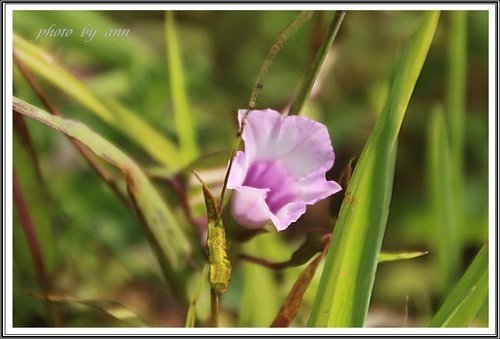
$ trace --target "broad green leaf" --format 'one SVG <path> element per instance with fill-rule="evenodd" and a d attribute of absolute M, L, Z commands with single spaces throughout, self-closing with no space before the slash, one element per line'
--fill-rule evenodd
<path fill-rule="evenodd" d="M 381 252 L 379 255 L 378 261 L 379 263 L 403 260 L 411 259 L 423 256 L 429 253 L 427 252 L 429 251 L 417 251 L 415 252 Z"/>
<path fill-rule="evenodd" d="M 168 70 L 170 81 L 171 97 L 173 106 L 176 128 L 179 137 L 181 156 L 184 163 L 190 162 L 198 156 L 198 148 L 196 140 L 194 121 L 189 107 L 184 78 L 181 49 L 180 49 L 173 12 L 167 10 L 166 15 L 165 28 L 168 66 Z"/>
<path fill-rule="evenodd" d="M 320 327 L 362 327 L 367 313 L 389 210 L 391 196 L 396 153 L 397 138 L 402 121 L 411 96 L 433 38 L 439 17 L 439 12 L 427 12 L 421 25 L 411 39 L 396 69 L 394 78 L 387 102 L 377 121 L 376 125 L 361 155 L 349 184 L 332 236 L 332 241 L 327 255 L 324 269 L 308 325 Z"/>
<path fill-rule="evenodd" d="M 428 230 L 430 239 L 433 246 L 433 250 L 436 254 L 439 290 L 443 291 L 452 285 L 457 277 L 460 261 L 461 254 L 459 245 L 456 212 L 454 207 L 452 167 L 450 161 L 450 156 L 445 123 L 442 111 L 434 111 L 429 124 L 428 134 L 429 177 L 431 209 L 433 218 L 432 228 Z"/>
<path fill-rule="evenodd" d="M 211 287 L 215 292 L 220 293 L 225 292 L 229 285 L 231 278 L 231 265 L 228 258 L 227 252 L 226 235 L 223 223 L 215 200 L 208 188 L 202 181 L 202 186 L 207 210 L 208 226 L 207 244 L 209 264 L 209 280 Z"/>
<path fill-rule="evenodd" d="M 48 81 L 73 98 L 101 119 L 126 135 L 139 145 L 143 147 L 152 157 L 166 166 L 175 168 L 179 167 L 179 155 L 175 145 L 142 119 L 135 113 L 127 109 L 117 102 L 109 99 L 106 102 L 102 100 L 84 83 L 66 70 L 48 53 L 18 36 L 14 35 L 13 41 L 15 54 L 28 68 Z"/>
<path fill-rule="evenodd" d="M 483 305 L 487 303 L 488 289 L 488 248 L 485 244 L 476 256 L 474 260 L 465 273 L 449 294 L 446 300 L 429 324 L 429 327 L 468 327 Z"/>
<path fill-rule="evenodd" d="M 190 245 L 173 214 L 137 164 L 122 151 L 102 137 L 94 132 L 84 125 L 76 121 L 54 116 L 19 99 L 14 97 L 14 111 L 36 120 L 79 141 L 104 160 L 121 170 L 127 183 L 127 189 L 141 220 L 144 221 L 145 230 L 162 269 L 167 279 L 177 291 L 181 291 L 179 297 L 185 298 L 184 285 L 179 274 L 184 268 L 186 259 L 190 254 Z"/>
<path fill-rule="evenodd" d="M 306 268 L 300 275 L 292 288 L 280 310 L 270 326 L 272 327 L 288 327 L 295 317 L 300 307 L 304 295 L 312 279 L 323 256 L 322 254 L 316 257 Z"/>

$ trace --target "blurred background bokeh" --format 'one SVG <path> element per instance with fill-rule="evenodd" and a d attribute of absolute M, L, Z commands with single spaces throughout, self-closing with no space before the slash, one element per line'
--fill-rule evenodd
<path fill-rule="evenodd" d="M 58 302 L 63 326 L 183 326 L 185 314 L 168 290 L 144 233 L 135 216 L 91 170 L 64 136 L 34 121 L 27 121 L 39 164 L 54 228 L 54 285 L 59 294 L 93 302 L 87 303 Z M 444 11 L 427 59 L 412 97 L 400 134 L 393 195 L 383 251 L 428 250 L 429 254 L 420 258 L 379 265 L 366 326 L 425 326 L 447 294 L 439 287 L 439 269 L 434 250 L 438 246 L 429 195 L 427 153 L 428 126 L 432 112 L 445 106 L 449 59 L 448 33 L 450 14 Z M 166 56 L 165 13 L 160 11 L 15 11 L 14 32 L 28 41 L 33 40 L 41 28 L 73 28 L 71 37 L 42 37 L 33 43 L 51 54 L 57 62 L 88 85 L 98 96 L 116 98 L 173 141 L 176 137 Z M 236 111 L 247 106 L 258 70 L 277 35 L 298 13 L 293 11 L 179 11 L 174 13 L 181 52 L 190 111 L 194 120 L 201 155 L 230 150 L 236 133 Z M 350 159 L 359 156 L 386 98 L 392 70 L 408 39 L 423 18 L 419 11 L 349 11 L 303 113 L 325 123 L 329 129 L 336 155 L 335 165 L 328 175 L 336 180 Z M 488 230 L 488 38 L 488 17 L 486 12 L 471 11 L 466 13 L 467 23 L 465 126 L 464 211 L 460 231 L 459 278 L 487 238 Z M 221 324 L 225 326 L 268 326 L 303 267 L 276 272 L 253 264 L 236 261 L 232 284 L 222 300 Z M 284 109 L 290 102 L 332 16 L 332 12 L 319 12 L 285 43 L 265 80 L 256 108 Z M 245 244 L 244 251 L 272 261 L 285 261 L 302 242 L 308 227 L 330 227 L 326 201 L 309 209 L 308 213 L 286 232 L 264 234 Z M 146 169 L 158 164 L 122 134 L 101 121 L 53 85 L 40 78 L 43 88 L 64 116 L 81 121 L 124 150 Z M 48 326 L 42 301 L 29 294 L 37 289 L 36 281 L 23 264 L 30 259 L 17 246 L 14 257 L 14 322 L 16 326 Z M 14 68 L 14 95 L 40 107 L 44 107 L 19 72 Z M 294 326 L 305 326 L 319 280 L 319 271 L 307 292 Z M 110 27 L 131 29 L 127 37 L 108 39 L 102 33 Z M 169 186 L 163 182 L 156 182 L 162 193 L 182 214 Z M 109 301 L 117 301 L 131 313 L 120 317 L 110 311 Z M 99 30 L 92 41 L 85 43 L 79 33 L 86 26 Z M 487 304 L 474 322 L 479 326 L 486 326 Z M 201 299 L 198 307 L 201 317 L 208 315 L 208 301 Z M 202 204 L 197 212 L 201 216 L 204 211 Z"/>

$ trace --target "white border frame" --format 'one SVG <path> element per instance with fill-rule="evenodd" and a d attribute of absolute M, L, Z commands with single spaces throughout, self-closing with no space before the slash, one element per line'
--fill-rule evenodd
<path fill-rule="evenodd" d="M 112 4 L 86 4 L 82 5 L 56 4 L 17 4 L 3 3 L 6 30 L 5 35 L 4 93 L 5 134 L 5 203 L 4 254 L 13 254 L 12 241 L 5 241 L 12 238 L 13 208 L 12 193 L 12 116 L 9 112 L 12 106 L 13 60 L 12 55 L 13 11 L 20 10 L 141 10 L 221 10 L 334 10 L 340 9 L 349 11 L 362 10 L 448 10 L 489 11 L 489 60 L 488 64 L 489 72 L 488 92 L 489 98 L 489 169 L 488 173 L 489 185 L 489 328 L 483 328 L 345 328 L 176 328 L 33 328 L 13 327 L 12 272 L 12 255 L 6 255 L 4 270 L 6 306 L 5 322 L 3 331 L 4 335 L 34 335 L 53 336 L 76 335 L 109 335 L 132 336 L 143 335 L 148 336 L 171 335 L 187 336 L 192 335 L 284 335 L 288 336 L 301 335 L 317 336 L 332 335 L 366 335 L 371 334 L 379 336 L 412 335 L 491 335 L 496 333 L 497 323 L 497 286 L 494 281 L 498 274 L 496 265 L 497 255 L 496 203 L 498 183 L 496 179 L 496 157 L 497 117 L 498 73 L 496 56 L 497 52 L 498 33 L 496 29 L 497 11 L 495 4 L 435 4 L 357 4 L 350 3 L 338 4 L 211 4 L 202 3 L 192 4 L 128 4 L 124 5 Z"/>

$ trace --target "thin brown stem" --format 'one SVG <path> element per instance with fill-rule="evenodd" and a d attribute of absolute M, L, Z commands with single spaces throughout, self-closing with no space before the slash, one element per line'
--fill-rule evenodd
<path fill-rule="evenodd" d="M 249 262 L 256 264 L 275 270 L 280 270 L 286 268 L 290 266 L 290 261 L 276 262 L 271 262 L 264 259 L 245 254 L 240 254 L 240 258 Z"/>
<path fill-rule="evenodd" d="M 50 294 L 51 286 L 45 266 L 41 249 L 39 244 L 34 226 L 21 187 L 14 169 L 13 180 L 13 195 L 14 201 L 20 220 L 34 266 L 37 279 L 46 299 L 46 304 L 55 326 L 60 326 L 60 319 L 54 304 L 47 299 Z"/>
<path fill-rule="evenodd" d="M 292 35 L 305 23 L 312 17 L 312 11 L 303 11 L 294 18 L 286 28 L 282 30 L 272 45 L 266 56 L 262 65 L 258 73 L 250 99 L 248 104 L 251 109 L 255 107 L 258 95 L 259 95 L 263 88 L 263 82 L 264 78 L 267 74 L 272 64 L 278 53 L 281 49 L 286 40 Z"/>

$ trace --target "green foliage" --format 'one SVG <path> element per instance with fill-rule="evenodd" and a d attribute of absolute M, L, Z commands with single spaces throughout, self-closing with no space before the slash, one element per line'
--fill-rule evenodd
<path fill-rule="evenodd" d="M 145 228 L 167 280 L 171 283 L 175 290 L 180 291 L 179 297 L 182 301 L 185 296 L 184 285 L 181 283 L 179 273 L 184 269 L 185 259 L 190 253 L 190 245 L 174 216 L 137 164 L 119 149 L 81 123 L 71 120 L 67 120 L 49 114 L 14 97 L 14 111 L 34 119 L 79 141 L 112 165 L 120 169 L 127 184 L 128 191 L 140 218 L 144 220 Z"/>
<path fill-rule="evenodd" d="M 450 293 L 446 300 L 432 320 L 429 324 L 430 327 L 463 327 L 470 326 L 475 317 L 483 305 L 487 304 L 488 288 L 488 249 L 485 244 L 481 249 L 468 269 Z"/>
<path fill-rule="evenodd" d="M 447 288 L 456 280 L 460 261 L 460 253 L 457 224 L 458 220 L 453 199 L 453 177 L 442 173 L 452 173 L 452 167 L 450 161 L 450 155 L 444 119 L 442 112 L 436 110 L 431 117 L 429 128 L 428 144 L 430 174 L 429 176 L 430 194 L 430 199 L 435 222 L 428 234 L 432 239 L 436 255 L 438 267 L 437 271 L 439 276 L 438 282 L 442 291 Z"/>
<path fill-rule="evenodd" d="M 140 118 L 138 114 L 120 104 L 115 100 L 109 100 L 105 103 L 85 84 L 58 64 L 52 56 L 41 49 L 18 36 L 14 36 L 14 44 L 15 54 L 31 69 L 36 73 L 49 81 L 73 98 L 105 122 L 116 128 L 129 137 L 135 142 L 140 145 L 154 158 L 161 162 L 165 165 L 171 167 L 179 166 L 179 155 L 175 145 L 157 131 L 145 121 Z"/>
<path fill-rule="evenodd" d="M 453 284 L 463 273 L 462 261 L 470 263 L 469 251 L 487 243 L 488 155 L 487 118 L 488 13 L 445 11 L 438 26 L 439 13 L 415 11 L 351 11 L 343 18 L 340 12 L 312 11 L 47 11 L 15 11 L 13 53 L 39 81 L 49 100 L 65 117 L 54 117 L 33 106 L 44 102 L 14 68 L 14 119 L 26 119 L 27 130 L 14 132 L 14 168 L 24 202 L 14 201 L 14 322 L 16 326 L 233 326 L 440 326 L 449 327 L 488 325 L 488 272 L 486 244 L 453 290 Z M 220 194 L 233 143 L 238 150 L 236 109 L 245 107 L 250 94 L 250 107 L 269 108 L 306 115 L 327 124 L 337 159 L 327 178 L 341 183 L 343 191 L 314 206 L 284 233 L 268 227 L 258 231 L 242 229 L 231 218 L 229 189 L 225 201 L 212 198 Z M 39 280 L 18 210 L 30 216 L 48 278 L 46 283 Z M 79 153 L 53 130 L 60 130 L 95 158 L 109 175 L 94 175 Z M 39 29 L 53 25 L 74 28 L 72 37 L 44 37 L 32 42 Z M 106 38 L 103 33 L 111 28 L 131 28 L 125 38 Z M 93 40 L 85 43 L 79 33 L 85 25 L 98 31 Z M 192 174 L 195 170 L 204 181 L 202 188 Z M 164 288 L 162 272 L 171 288 Z M 138 228 L 134 213 L 145 228 Z M 439 310 L 432 306 L 446 299 Z"/>
<path fill-rule="evenodd" d="M 431 44 L 439 17 L 439 12 L 430 12 L 425 14 L 423 22 L 410 41 L 395 71 L 395 77 L 386 104 L 368 141 L 361 155 L 349 184 L 332 237 L 332 242 L 327 256 L 322 278 L 309 322 L 309 326 L 334 327 L 362 326 L 367 313 L 381 246 L 387 220 L 392 190 L 393 177 L 396 155 L 396 139 L 410 98 Z"/>
<path fill-rule="evenodd" d="M 189 109 L 185 83 L 184 79 L 181 49 L 179 45 L 174 18 L 174 14 L 170 11 L 166 11 L 165 29 L 166 33 L 168 69 L 170 81 L 170 86 L 172 94 L 172 101 L 175 118 L 176 130 L 179 136 L 180 148 L 180 152 L 183 162 L 189 162 L 198 157 L 198 149 L 195 136 L 194 120 Z"/>

